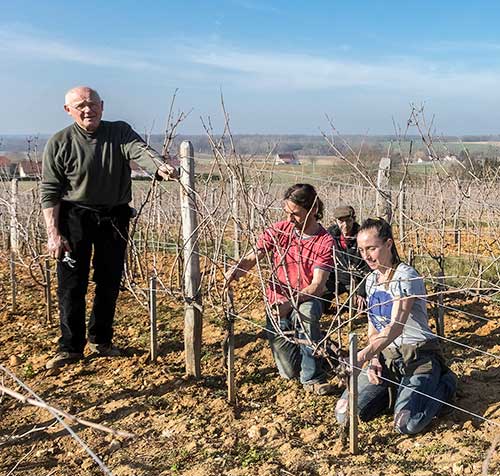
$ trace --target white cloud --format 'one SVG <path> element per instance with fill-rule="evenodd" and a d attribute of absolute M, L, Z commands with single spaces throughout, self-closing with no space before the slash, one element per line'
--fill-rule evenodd
<path fill-rule="evenodd" d="M 131 70 L 143 73 L 159 73 L 180 87 L 203 88 L 219 86 L 270 92 L 277 91 L 330 91 L 334 89 L 362 88 L 369 89 L 375 93 L 403 93 L 412 98 L 467 96 L 497 97 L 499 93 L 500 71 L 493 66 L 488 69 L 460 67 L 450 61 L 438 61 L 416 56 L 383 58 L 376 60 L 358 60 L 346 59 L 346 50 L 336 57 L 317 54 L 300 54 L 285 52 L 244 50 L 223 44 L 218 38 L 207 39 L 175 38 L 151 40 L 151 49 L 135 50 L 122 48 L 81 46 L 63 39 L 51 37 L 45 33 L 31 29 L 25 25 L 0 26 L 0 51 L 4 60 L 9 57 L 19 59 L 68 62 L 74 62 L 93 66 Z M 491 49 L 495 44 L 488 44 Z"/>
<path fill-rule="evenodd" d="M 226 47 L 219 46 L 215 48 L 197 48 L 190 51 L 190 59 L 195 63 L 217 69 L 237 78 L 247 86 L 259 89 L 279 89 L 284 88 L 300 90 L 324 90 L 333 88 L 366 87 L 386 90 L 437 93 L 444 95 L 460 93 L 473 93 L 482 94 L 487 91 L 496 91 L 500 78 L 500 70 L 476 70 L 458 69 L 453 63 L 424 60 L 417 57 L 392 58 L 381 61 L 354 61 L 324 57 L 317 55 L 278 53 L 266 51 L 242 51 Z"/>
<path fill-rule="evenodd" d="M 111 67 L 136 70 L 150 70 L 154 71 L 161 68 L 153 60 L 145 58 L 145 54 L 123 49 L 107 48 L 94 48 L 75 46 L 64 41 L 51 39 L 40 33 L 10 27 L 0 27 L 0 51 L 4 54 L 20 57 L 42 60 L 72 62 L 96 66 Z"/>

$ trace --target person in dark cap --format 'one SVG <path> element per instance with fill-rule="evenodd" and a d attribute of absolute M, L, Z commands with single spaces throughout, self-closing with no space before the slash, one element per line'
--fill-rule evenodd
<path fill-rule="evenodd" d="M 355 211 L 353 207 L 348 205 L 343 205 L 335 208 L 333 213 L 336 223 L 330 226 L 327 230 L 334 239 L 335 256 L 335 269 L 330 275 L 326 285 L 327 291 L 324 297 L 324 304 L 329 308 L 335 295 L 340 295 L 344 293 L 351 293 L 351 272 L 354 279 L 354 286 L 356 290 L 356 298 L 358 311 L 364 307 L 366 292 L 363 282 L 369 271 L 369 269 L 357 250 L 356 236 L 360 226 L 356 221 Z"/>

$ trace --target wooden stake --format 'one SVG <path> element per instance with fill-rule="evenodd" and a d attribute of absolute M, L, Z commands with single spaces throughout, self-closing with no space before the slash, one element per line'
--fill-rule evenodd
<path fill-rule="evenodd" d="M 349 380 L 349 417 L 350 421 L 349 428 L 349 440 L 350 452 L 355 455 L 358 454 L 358 376 L 359 374 L 357 356 L 357 335 L 354 333 L 349 333 L 349 363 L 352 370 Z"/>
<path fill-rule="evenodd" d="M 11 182 L 10 215 L 10 231 L 9 235 L 10 253 L 10 269 L 11 291 L 11 311 L 16 313 L 17 305 L 17 291 L 16 268 L 16 257 L 19 252 L 18 231 L 17 211 L 18 199 L 18 180 L 13 178 Z"/>
<path fill-rule="evenodd" d="M 445 282 L 444 273 L 442 269 L 438 273 L 437 277 L 439 294 L 437 295 L 438 304 L 437 323 L 436 321 L 437 332 L 439 336 L 443 337 L 445 333 L 444 330 L 445 329 L 444 324 L 444 317 L 443 296 L 444 286 Z"/>
<path fill-rule="evenodd" d="M 478 275 L 477 284 L 477 299 L 476 297 L 477 302 L 480 302 L 482 285 L 482 281 L 483 267 L 482 263 L 479 263 Z"/>
<path fill-rule="evenodd" d="M 184 336 L 186 373 L 197 378 L 201 378 L 201 355 L 202 321 L 200 285 L 201 280 L 198 248 L 197 217 L 194 185 L 195 181 L 194 172 L 195 167 L 193 147 L 191 141 L 183 141 L 180 146 L 181 174 L 180 179 L 181 185 L 180 192 L 183 239 L 184 267 L 184 294 L 186 302 L 185 307 L 185 319 Z"/>
<path fill-rule="evenodd" d="M 157 327 L 157 295 L 156 291 L 157 287 L 157 280 L 155 275 L 150 278 L 149 299 L 150 328 L 150 356 L 151 362 L 155 362 L 157 360 L 158 350 Z"/>
<path fill-rule="evenodd" d="M 10 251 L 17 255 L 19 252 L 18 229 L 17 211 L 18 199 L 18 180 L 14 178 L 11 182 L 11 199 L 10 228 Z"/>
<path fill-rule="evenodd" d="M 406 186 L 403 182 L 400 185 L 400 190 L 398 203 L 399 213 L 399 237 L 400 245 L 403 246 L 405 239 L 405 220 L 404 220 L 406 204 L 405 202 L 406 198 Z"/>
<path fill-rule="evenodd" d="M 240 241 L 241 229 L 239 219 L 239 203 L 238 198 L 237 183 L 235 178 L 232 174 L 230 183 L 231 191 L 231 207 L 234 226 L 234 259 L 239 261 L 240 255 Z"/>
<path fill-rule="evenodd" d="M 365 203 L 365 197 L 364 199 L 365 194 L 365 190 L 363 184 L 359 184 L 359 204 L 358 219 L 362 219 L 360 218 L 364 215 L 363 211 L 363 207 Z"/>
<path fill-rule="evenodd" d="M 408 253 L 408 264 L 413 267 L 414 266 L 415 258 L 415 253 L 413 248 L 409 248 Z"/>
<path fill-rule="evenodd" d="M 235 346 L 234 333 L 234 317 L 233 294 L 231 287 L 227 288 L 226 305 L 226 314 L 227 336 L 227 377 L 228 399 L 229 404 L 234 405 L 236 404 L 236 395 L 235 372 L 234 366 L 235 362 L 235 355 L 234 350 Z M 224 256 L 224 272 L 227 272 L 227 267 L 226 256 Z"/>
<path fill-rule="evenodd" d="M 11 291 L 11 311 L 14 313 L 17 309 L 17 288 L 16 269 L 15 254 L 11 249 L 10 256 L 10 269 Z"/>
<path fill-rule="evenodd" d="M 354 276 L 352 270 L 349 270 L 350 279 L 349 292 L 349 319 L 348 326 L 349 332 L 351 332 L 353 327 L 353 320 L 355 313 L 355 294 L 353 294 L 353 290 L 355 289 L 355 283 Z"/>
<path fill-rule="evenodd" d="M 391 159 L 388 157 L 384 157 L 380 159 L 377 178 L 377 184 L 376 207 L 377 215 L 383 218 L 390 223 L 392 219 L 392 208 L 390 200 L 391 195 L 390 188 L 390 183 Z"/>
<path fill-rule="evenodd" d="M 228 324 L 228 354 L 227 358 L 228 374 L 227 382 L 228 388 L 228 402 L 232 405 L 236 405 L 236 395 L 235 372 L 235 367 L 234 369 L 235 360 L 234 345 L 235 347 L 234 334 L 234 319 L 231 315 Z"/>
<path fill-rule="evenodd" d="M 52 325 L 52 311 L 53 307 L 52 304 L 51 281 L 51 275 L 50 260 L 46 258 L 45 263 L 45 283 L 46 305 L 46 322 Z"/>

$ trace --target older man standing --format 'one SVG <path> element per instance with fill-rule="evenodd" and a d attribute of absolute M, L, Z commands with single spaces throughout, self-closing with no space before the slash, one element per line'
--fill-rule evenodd
<path fill-rule="evenodd" d="M 121 353 L 112 343 L 114 314 L 124 263 L 131 209 L 128 204 L 131 200 L 131 171 L 129 161 L 134 159 L 151 158 L 161 164 L 157 172 L 159 178 L 176 178 L 176 170 L 165 163 L 162 156 L 147 146 L 138 134 L 125 122 L 110 122 L 102 120 L 103 102 L 96 90 L 86 86 L 78 86 L 66 92 L 64 109 L 74 120 L 73 124 L 57 133 L 49 139 L 44 152 L 41 193 L 42 208 L 48 234 L 48 250 L 51 256 L 57 259 L 58 284 L 61 336 L 59 340 L 59 351 L 45 366 L 50 369 L 74 362 L 82 358 L 87 339 L 85 322 L 87 289 L 92 252 L 93 278 L 96 285 L 95 296 L 88 326 L 88 337 L 90 350 L 100 356 L 117 356 Z"/>

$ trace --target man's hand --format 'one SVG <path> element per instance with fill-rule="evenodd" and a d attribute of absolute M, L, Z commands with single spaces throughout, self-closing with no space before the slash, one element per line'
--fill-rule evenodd
<path fill-rule="evenodd" d="M 63 237 L 61 235 L 57 229 L 53 231 L 48 233 L 48 240 L 47 245 L 48 251 L 50 256 L 56 259 L 60 259 L 62 255 L 65 251 L 71 252 L 72 251 L 67 240 Z"/>
<path fill-rule="evenodd" d="M 244 275 L 256 264 L 257 258 L 256 254 L 254 252 L 250 252 L 249 254 L 244 257 L 236 264 L 227 270 L 224 274 L 226 285 L 229 285 L 233 281 L 237 280 Z"/>
<path fill-rule="evenodd" d="M 165 163 L 161 165 L 160 165 L 158 169 L 157 170 L 157 174 L 162 178 L 166 180 L 175 180 L 179 179 L 179 175 L 177 169 L 169 164 Z"/>

